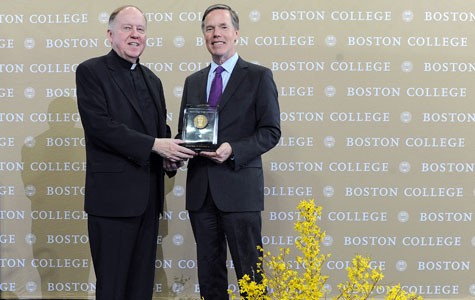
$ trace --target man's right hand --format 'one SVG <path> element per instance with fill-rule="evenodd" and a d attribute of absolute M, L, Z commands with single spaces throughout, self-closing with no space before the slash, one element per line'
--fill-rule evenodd
<path fill-rule="evenodd" d="M 152 151 L 169 160 L 173 162 L 185 161 L 188 159 L 192 158 L 197 155 L 197 153 L 187 148 L 180 145 L 183 141 L 179 139 L 163 138 L 156 138 L 153 145 Z"/>

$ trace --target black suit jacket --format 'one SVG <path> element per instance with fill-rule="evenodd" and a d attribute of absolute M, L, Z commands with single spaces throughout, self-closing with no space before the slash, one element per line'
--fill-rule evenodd
<path fill-rule="evenodd" d="M 157 202 L 160 211 L 163 207 L 164 187 L 163 169 L 161 157 L 150 153 L 154 142 L 154 136 L 147 132 L 143 117 L 134 92 L 134 88 L 128 72 L 124 67 L 116 53 L 112 50 L 107 55 L 87 60 L 79 65 L 76 72 L 76 76 L 78 107 L 85 134 L 87 165 L 85 189 L 85 209 L 87 213 L 99 216 L 120 217 L 139 216 L 145 211 L 149 199 L 150 181 L 150 168 L 154 169 L 158 173 L 157 180 L 159 195 Z M 170 130 L 166 124 L 166 109 L 162 84 L 159 78 L 150 70 L 141 66 L 145 80 L 150 92 L 157 110 L 159 122 L 157 130 L 159 137 L 170 137 Z"/>
<path fill-rule="evenodd" d="M 218 208 L 226 212 L 259 211 L 264 209 L 264 195 L 263 191 L 264 183 L 261 155 L 275 146 L 280 138 L 280 114 L 277 89 L 270 70 L 264 67 L 249 63 L 239 58 L 225 89 L 219 103 L 219 119 L 218 144 L 228 142 L 233 148 L 234 160 L 229 160 L 222 164 L 215 163 L 209 159 L 199 156 L 190 160 L 188 164 L 186 194 L 186 209 L 195 211 L 201 207 L 206 196 L 208 186 Z M 183 124 L 183 112 L 186 104 L 207 104 L 206 87 L 210 66 L 187 77 L 185 81 L 178 128 L 180 135 Z"/>

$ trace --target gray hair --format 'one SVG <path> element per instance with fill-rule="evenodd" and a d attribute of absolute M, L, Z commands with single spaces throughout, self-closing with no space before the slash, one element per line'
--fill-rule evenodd
<path fill-rule="evenodd" d="M 212 11 L 220 9 L 229 11 L 231 18 L 233 27 L 237 30 L 239 30 L 239 19 L 238 15 L 230 6 L 223 4 L 216 4 L 208 7 L 205 11 L 202 18 L 201 28 L 204 33 L 205 28 L 205 24 L 204 22 L 207 15 Z"/>
<path fill-rule="evenodd" d="M 109 18 L 108 25 L 108 27 L 110 30 L 118 14 L 123 10 L 131 7 L 137 9 L 144 17 L 145 22 L 147 22 L 147 21 L 143 12 L 139 7 L 132 5 L 125 5 L 115 9 L 111 14 Z"/>

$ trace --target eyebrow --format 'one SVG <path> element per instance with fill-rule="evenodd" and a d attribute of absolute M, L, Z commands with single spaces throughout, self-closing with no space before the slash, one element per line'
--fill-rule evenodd
<path fill-rule="evenodd" d="M 144 28 L 145 30 L 146 26 L 147 25 L 136 25 L 129 23 L 122 23 L 124 24 L 120 24 L 120 26 L 129 26 L 139 28 Z"/>
<path fill-rule="evenodd" d="M 206 25 L 205 28 L 212 27 L 228 26 L 233 26 L 229 24 L 224 22 L 225 23 L 221 23 L 216 25 Z"/>

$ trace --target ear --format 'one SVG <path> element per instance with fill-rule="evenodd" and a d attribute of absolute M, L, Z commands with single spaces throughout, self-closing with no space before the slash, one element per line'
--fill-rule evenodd
<path fill-rule="evenodd" d="M 237 30 L 235 31 L 235 35 L 234 42 L 236 43 L 239 37 L 239 30 Z"/>

